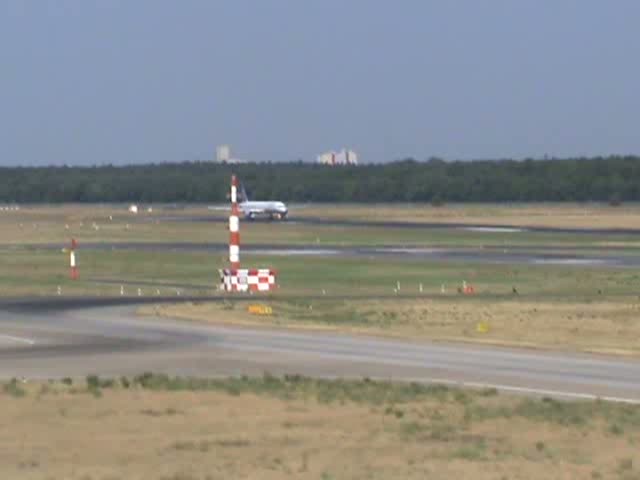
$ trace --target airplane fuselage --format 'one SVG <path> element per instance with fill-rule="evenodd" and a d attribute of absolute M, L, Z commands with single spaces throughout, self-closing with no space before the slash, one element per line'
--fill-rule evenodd
<path fill-rule="evenodd" d="M 288 213 L 287 207 L 283 202 L 275 201 L 244 201 L 239 204 L 239 208 L 246 218 L 251 220 L 256 218 L 259 216 L 265 216 L 274 219 L 284 220 Z"/>

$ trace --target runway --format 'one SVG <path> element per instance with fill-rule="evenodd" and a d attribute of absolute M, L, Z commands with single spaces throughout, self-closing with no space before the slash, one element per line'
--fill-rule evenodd
<path fill-rule="evenodd" d="M 607 247 L 603 253 L 594 253 L 595 247 L 582 248 L 578 247 L 565 248 L 544 246 L 533 247 L 514 245 L 509 245 L 478 247 L 457 247 L 435 246 L 426 248 L 402 245 L 392 245 L 370 246 L 365 245 L 331 246 L 321 246 L 274 244 L 248 244 L 243 246 L 243 255 L 304 256 L 326 256 L 366 257 L 371 258 L 388 257 L 437 261 L 453 261 L 479 263 L 508 264 L 594 266 L 620 268 L 640 268 L 640 255 L 635 251 L 623 248 Z M 83 242 L 80 251 L 96 251 L 197 252 L 224 253 L 228 251 L 228 243 L 170 242 Z M 47 250 L 58 251 L 66 246 L 62 244 L 45 243 L 14 246 L 0 246 L 0 250 L 10 251 L 18 249 Z"/>
<path fill-rule="evenodd" d="M 272 373 L 281 374 L 288 373 L 327 377 L 365 377 L 425 382 L 452 383 L 470 386 L 492 386 L 505 391 L 565 398 L 605 398 L 624 401 L 640 402 L 640 361 L 604 356 L 568 354 L 457 344 L 402 341 L 327 333 L 204 325 L 136 316 L 134 299 L 87 299 L 77 301 L 72 299 L 9 301 L 0 301 L 0 378 L 22 377 L 37 379 L 94 374 L 114 376 L 138 374 L 145 371 L 162 372 L 177 375 L 211 376 Z M 146 301 L 175 301 L 175 299 L 157 298 Z"/>

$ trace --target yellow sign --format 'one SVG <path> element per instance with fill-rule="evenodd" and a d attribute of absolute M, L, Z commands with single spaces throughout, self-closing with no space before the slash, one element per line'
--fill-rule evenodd
<path fill-rule="evenodd" d="M 249 305 L 247 309 L 248 313 L 256 315 L 271 315 L 273 312 L 271 307 L 267 305 L 255 304 L 253 305 Z"/>
<path fill-rule="evenodd" d="M 480 333 L 488 333 L 489 331 L 489 326 L 488 322 L 484 321 L 482 322 L 477 323 L 476 328 L 477 332 Z"/>

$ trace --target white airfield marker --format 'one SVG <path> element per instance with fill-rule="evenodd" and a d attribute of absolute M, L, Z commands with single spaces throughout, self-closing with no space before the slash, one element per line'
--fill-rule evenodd
<path fill-rule="evenodd" d="M 14 342 L 20 343 L 24 343 L 30 345 L 34 345 L 35 341 L 31 339 L 20 337 L 2 334 L 0 334 L 0 339 L 5 339 Z"/>

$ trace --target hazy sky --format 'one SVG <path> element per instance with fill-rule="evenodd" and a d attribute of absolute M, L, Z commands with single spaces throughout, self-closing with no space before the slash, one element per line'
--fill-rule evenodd
<path fill-rule="evenodd" d="M 410 156 L 421 159 L 436 155 L 451 159 L 640 153 L 640 2 L 633 0 L 438 0 L 202 0 L 51 1 L 0 0 L 0 165 L 85 164 L 159 162 L 213 158 L 217 143 L 230 143 L 239 157 L 255 160 L 314 160 L 317 152 L 351 146 L 365 162 L 380 162 Z"/>

